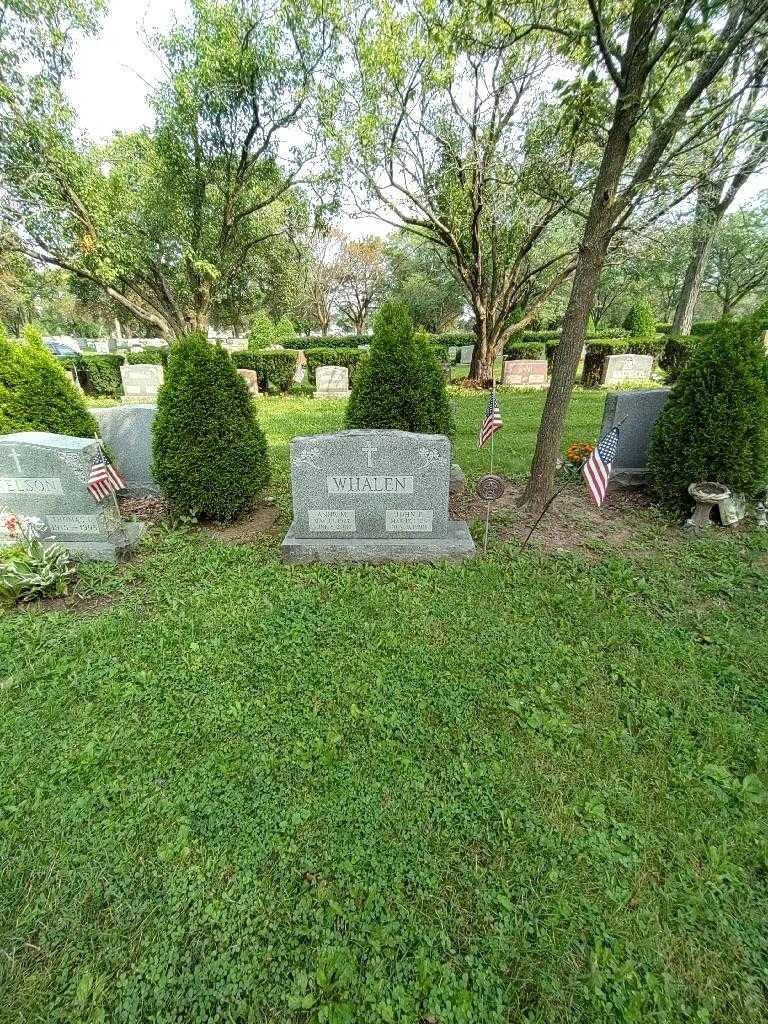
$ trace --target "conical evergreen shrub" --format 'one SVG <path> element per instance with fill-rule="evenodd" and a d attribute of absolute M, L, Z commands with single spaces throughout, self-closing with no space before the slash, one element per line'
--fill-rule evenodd
<path fill-rule="evenodd" d="M 647 299 L 641 298 L 634 303 L 626 317 L 623 325 L 632 337 L 649 337 L 654 335 L 656 330 L 656 318 L 653 310 Z"/>
<path fill-rule="evenodd" d="M 56 358 L 44 346 L 39 331 L 31 327 L 26 327 L 19 342 L 10 342 L 4 330 L 0 331 L 0 434 L 21 431 L 43 431 L 77 437 L 93 437 L 99 433 L 97 423 L 88 411 L 83 396 Z"/>
<path fill-rule="evenodd" d="M 686 490 L 692 482 L 711 480 L 752 496 L 768 481 L 768 392 L 765 354 L 761 342 L 747 324 L 728 328 L 722 327 L 710 336 L 701 339 L 683 370 L 656 425 L 649 455 L 649 478 L 652 489 L 664 506 L 684 512 L 690 510 L 692 500 Z"/>
<path fill-rule="evenodd" d="M 439 364 L 426 339 L 416 338 L 412 320 L 405 306 L 397 302 L 383 305 L 375 319 L 370 357 L 354 376 L 345 419 L 347 428 L 385 428 L 428 433 L 447 433 L 450 428 L 450 414 Z"/>
<path fill-rule="evenodd" d="M 158 396 L 158 410 L 154 425 L 154 474 L 173 512 L 204 519 L 231 520 L 249 511 L 269 479 L 267 446 L 245 383 L 239 375 L 227 353 L 221 347 L 211 345 L 202 334 L 194 334 L 173 345 L 165 381 Z"/>

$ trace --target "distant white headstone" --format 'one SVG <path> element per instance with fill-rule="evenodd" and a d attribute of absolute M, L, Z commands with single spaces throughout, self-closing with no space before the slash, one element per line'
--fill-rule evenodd
<path fill-rule="evenodd" d="M 315 384 L 316 388 L 314 397 L 322 399 L 327 398 L 348 398 L 350 394 L 349 385 L 349 372 L 347 367 L 333 366 L 322 366 L 315 369 Z"/>
<path fill-rule="evenodd" d="M 623 354 L 608 356 L 604 363 L 602 385 L 607 386 L 614 385 L 632 381 L 650 380 L 654 360 L 652 355 Z"/>
<path fill-rule="evenodd" d="M 156 398 L 164 379 L 163 367 L 158 364 L 123 364 L 120 368 L 124 396 L 134 398 Z"/>

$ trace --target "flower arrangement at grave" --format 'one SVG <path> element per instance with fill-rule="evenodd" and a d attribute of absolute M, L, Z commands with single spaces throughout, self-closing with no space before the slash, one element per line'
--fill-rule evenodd
<path fill-rule="evenodd" d="M 566 452 L 566 460 L 570 467 L 579 471 L 594 450 L 594 446 L 590 444 L 582 442 L 575 442 L 569 446 Z"/>
<path fill-rule="evenodd" d="M 67 594 L 76 570 L 65 549 L 60 545 L 45 546 L 41 539 L 44 533 L 42 521 L 32 517 L 25 517 L 0 511 L 0 604 L 11 606 L 16 603 L 30 601 L 40 597 L 55 597 Z"/>

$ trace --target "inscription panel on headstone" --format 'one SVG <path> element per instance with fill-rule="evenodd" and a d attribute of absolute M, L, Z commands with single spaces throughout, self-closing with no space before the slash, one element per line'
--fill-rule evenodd
<path fill-rule="evenodd" d="M 602 384 L 608 386 L 635 380 L 639 381 L 650 379 L 653 367 L 653 355 L 620 354 L 609 356 L 605 361 Z"/>
<path fill-rule="evenodd" d="M 164 373 L 161 364 L 122 364 L 120 369 L 123 391 L 126 397 L 137 397 L 152 398 L 156 397 L 164 380 Z"/>
<path fill-rule="evenodd" d="M 0 507 L 3 512 L 31 521 L 45 543 L 59 542 L 74 553 L 97 557 L 115 557 L 116 548 L 135 542 L 139 534 L 132 524 L 123 524 L 113 499 L 97 502 L 86 487 L 90 468 L 100 451 L 100 444 L 94 439 L 72 437 L 41 432 L 21 432 L 0 437 Z"/>
<path fill-rule="evenodd" d="M 395 430 L 353 430 L 333 434 L 298 437 L 291 442 L 291 467 L 294 514 L 292 533 L 295 537 L 320 539 L 331 535 L 339 539 L 376 539 L 445 538 L 448 531 L 448 506 L 451 453 L 449 438 L 441 435 L 414 434 Z"/>
<path fill-rule="evenodd" d="M 332 397 L 349 397 L 349 372 L 347 367 L 331 366 L 320 366 L 315 371 L 315 383 L 316 389 L 315 398 Z"/>
<path fill-rule="evenodd" d="M 546 387 L 548 368 L 546 359 L 542 360 L 534 360 L 522 359 L 520 360 L 507 360 L 503 364 L 502 384 L 507 386 L 526 387 Z"/>

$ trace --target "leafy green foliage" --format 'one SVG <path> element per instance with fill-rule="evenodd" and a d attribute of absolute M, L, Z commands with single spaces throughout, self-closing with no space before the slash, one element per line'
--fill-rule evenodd
<path fill-rule="evenodd" d="M 43 545 L 21 518 L 13 515 L 0 518 L 0 529 L 12 541 L 9 547 L 0 546 L 0 605 L 11 606 L 17 603 L 31 601 L 38 598 L 63 596 L 68 592 L 76 570 L 66 550 L 60 545 Z"/>
<path fill-rule="evenodd" d="M 29 327 L 24 329 L 22 340 L 11 343 L 4 334 L 0 334 L 0 434 L 21 431 L 45 431 L 79 437 L 92 437 L 98 434 L 97 424 L 88 411 L 82 396 L 58 361 L 43 346 L 39 332 Z"/>
<path fill-rule="evenodd" d="M 544 359 L 546 356 L 546 347 L 544 342 L 522 342 L 508 342 L 504 347 L 504 358 L 511 360 L 533 360 Z"/>
<path fill-rule="evenodd" d="M 236 371 L 227 353 L 218 346 L 211 346 L 203 335 L 192 335 L 175 345 L 169 362 L 166 380 L 158 397 L 158 410 L 153 429 L 154 474 L 170 506 L 176 513 L 220 520 L 234 519 L 248 511 L 269 479 L 266 443 L 245 384 Z"/>
<path fill-rule="evenodd" d="M 111 354 L 80 353 L 76 356 L 64 358 L 59 361 L 66 368 L 75 370 L 83 390 L 89 395 L 101 398 L 105 397 L 112 398 L 119 397 L 122 393 L 122 381 L 120 371 L 120 367 L 123 361 L 123 356 Z"/>
<path fill-rule="evenodd" d="M 656 334 L 656 317 L 650 302 L 644 297 L 635 302 L 628 313 L 623 325 L 631 336 L 643 338 Z"/>
<path fill-rule="evenodd" d="M 137 352 L 129 352 L 125 354 L 125 362 L 131 365 L 151 364 L 167 366 L 169 355 L 168 350 L 155 347 L 150 347 Z"/>
<path fill-rule="evenodd" d="M 233 546 L 203 532 L 165 533 L 138 559 L 119 567 L 83 566 L 94 592 L 117 600 L 99 613 L 0 615 L 1 736 L 6 768 L 1 831 L 0 1020 L 123 1024 L 269 1021 L 474 1024 L 619 1024 L 764 1024 L 766 774 L 762 740 L 768 712 L 762 668 L 768 657 L 761 596 L 768 536 L 718 536 L 684 547 L 650 518 L 637 552 L 585 558 L 564 553 L 545 557 L 501 544 L 465 566 L 283 567 L 271 537 Z M 261 402 L 285 527 L 290 520 L 288 446 L 291 436 L 338 429 L 341 404 L 291 399 Z M 501 472 L 521 477 L 528 466 L 544 396 L 501 394 L 505 428 L 496 438 Z M 457 458 L 474 478 L 487 469 L 487 450 L 477 451 L 476 432 L 488 395 L 457 394 Z M 600 425 L 602 394 L 575 391 L 567 437 L 594 438 Z M 469 621 L 467 608 L 490 609 Z"/>
<path fill-rule="evenodd" d="M 686 512 L 692 503 L 686 489 L 692 482 L 712 480 L 751 496 L 768 482 L 768 373 L 762 343 L 744 327 L 734 328 L 701 339 L 683 370 L 657 423 L 649 456 L 649 476 L 654 490 L 663 503 L 671 508 Z"/>
<path fill-rule="evenodd" d="M 352 392 L 347 408 L 346 423 L 349 428 L 386 428 L 420 432 L 442 432 L 446 422 L 445 411 L 438 393 L 446 394 L 440 367 L 424 335 L 416 337 L 410 316 L 405 306 L 387 302 L 376 315 L 370 359 L 363 364 L 352 383 Z M 440 375 L 440 389 L 436 385 L 435 372 Z"/>
<path fill-rule="evenodd" d="M 659 360 L 659 365 L 667 374 L 667 382 L 672 383 L 677 380 L 683 368 L 690 358 L 702 336 L 668 335 Z"/>

